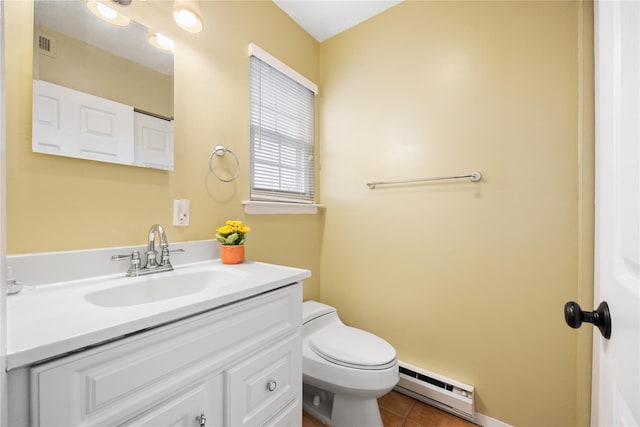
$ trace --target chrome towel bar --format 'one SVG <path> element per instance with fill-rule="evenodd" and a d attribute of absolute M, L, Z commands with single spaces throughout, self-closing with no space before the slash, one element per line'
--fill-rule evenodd
<path fill-rule="evenodd" d="M 433 181 L 446 180 L 468 178 L 473 182 L 479 182 L 482 178 L 482 174 L 478 171 L 474 171 L 470 174 L 464 175 L 450 176 L 427 178 L 423 178 L 406 180 L 386 181 L 367 182 L 366 184 L 371 190 L 375 189 L 377 185 L 389 185 L 396 184 L 413 183 Z"/>

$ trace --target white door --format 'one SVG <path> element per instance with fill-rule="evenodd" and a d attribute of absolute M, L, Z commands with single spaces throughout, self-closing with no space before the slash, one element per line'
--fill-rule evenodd
<path fill-rule="evenodd" d="M 611 338 L 607 340 L 595 329 L 594 342 L 592 409 L 591 426 L 605 427 L 614 426 L 640 426 L 640 0 L 607 0 L 597 2 L 595 6 L 596 104 L 596 160 L 595 305 L 607 300 L 611 315 Z"/>

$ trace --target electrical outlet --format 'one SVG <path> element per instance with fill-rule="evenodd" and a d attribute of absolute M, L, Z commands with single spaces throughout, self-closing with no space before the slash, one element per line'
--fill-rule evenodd
<path fill-rule="evenodd" d="M 190 201 L 187 199 L 181 199 L 177 200 L 174 200 L 173 211 L 173 226 L 189 226 L 190 209 L 189 211 Z"/>

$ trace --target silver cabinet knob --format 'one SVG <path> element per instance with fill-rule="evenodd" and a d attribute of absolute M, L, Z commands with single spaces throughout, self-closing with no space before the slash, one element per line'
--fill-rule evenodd
<path fill-rule="evenodd" d="M 196 417 L 196 421 L 198 421 L 200 427 L 206 427 L 206 422 L 207 420 L 204 413 L 202 413 L 202 414 Z"/>
<path fill-rule="evenodd" d="M 267 389 L 270 391 L 275 391 L 277 387 L 277 382 L 274 380 L 270 380 L 267 385 Z"/>

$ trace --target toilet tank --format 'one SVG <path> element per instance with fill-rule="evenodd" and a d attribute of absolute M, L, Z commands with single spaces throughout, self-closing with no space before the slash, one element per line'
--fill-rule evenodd
<path fill-rule="evenodd" d="M 335 308 L 325 304 L 315 301 L 311 300 L 303 303 L 303 324 L 306 324 L 311 321 L 320 318 L 318 317 L 326 316 L 326 320 L 330 320 L 327 318 L 337 318 L 337 314 Z"/>

